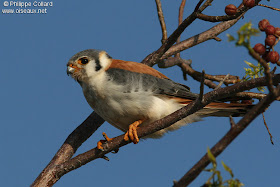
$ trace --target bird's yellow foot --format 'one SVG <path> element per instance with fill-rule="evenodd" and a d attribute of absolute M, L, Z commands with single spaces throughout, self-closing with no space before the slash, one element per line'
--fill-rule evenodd
<path fill-rule="evenodd" d="M 103 143 L 113 140 L 113 138 L 109 138 L 105 132 L 102 133 L 102 134 L 105 139 L 106 140 L 100 140 L 97 144 L 97 148 L 100 150 L 104 150 L 103 146 L 102 145 Z"/>
<path fill-rule="evenodd" d="M 129 139 L 135 144 L 136 144 L 140 141 L 139 140 L 137 133 L 137 127 L 145 121 L 143 120 L 140 120 L 136 121 L 130 125 L 129 124 L 129 128 L 124 137 L 125 142 L 126 141 L 129 141 Z"/>

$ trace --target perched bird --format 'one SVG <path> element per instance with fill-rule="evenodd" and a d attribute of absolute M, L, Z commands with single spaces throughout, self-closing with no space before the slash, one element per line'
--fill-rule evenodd
<path fill-rule="evenodd" d="M 170 114 L 193 101 L 198 97 L 198 94 L 192 93 L 187 86 L 174 82 L 158 71 L 144 64 L 128 61 L 112 59 L 105 51 L 90 49 L 79 52 L 74 55 L 67 64 L 67 74 L 72 76 L 81 86 L 85 97 L 88 103 L 93 109 L 98 114 L 105 120 L 115 127 L 127 133 L 124 138 L 126 141 L 130 140 L 137 144 L 139 140 L 137 133 L 137 127 L 146 125 Z M 169 127 L 156 132 L 144 138 L 159 138 L 169 131 L 175 130 L 183 125 L 198 121 L 203 117 L 210 116 L 241 116 L 245 114 L 250 107 L 249 105 L 237 103 L 225 103 L 217 101 L 209 104 L 201 110 L 177 122 Z M 98 148 L 102 150 L 102 141 L 98 143 Z M 110 140 L 105 133 L 106 140 Z"/>

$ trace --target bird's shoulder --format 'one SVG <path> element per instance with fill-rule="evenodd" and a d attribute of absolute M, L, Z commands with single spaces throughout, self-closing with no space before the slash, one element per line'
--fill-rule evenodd
<path fill-rule="evenodd" d="M 115 69 L 120 69 L 127 70 L 127 71 L 139 73 L 151 75 L 156 77 L 159 78 L 169 79 L 168 77 L 151 67 L 144 64 L 131 61 L 127 61 L 115 59 L 112 59 L 112 63 L 111 64 L 106 70 L 114 68 Z"/>

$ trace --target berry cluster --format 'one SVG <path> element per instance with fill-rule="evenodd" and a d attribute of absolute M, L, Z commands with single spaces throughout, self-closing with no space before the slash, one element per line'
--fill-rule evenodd
<path fill-rule="evenodd" d="M 259 22 L 258 26 L 260 30 L 266 33 L 265 45 L 259 43 L 254 46 L 253 50 L 263 57 L 267 62 L 270 62 L 274 64 L 277 63 L 278 67 L 279 65 L 280 67 L 279 54 L 276 50 L 275 52 L 273 48 L 276 44 L 277 37 L 279 41 L 280 38 L 280 28 L 278 27 L 275 28 L 272 24 L 271 26 L 269 22 L 267 19 L 264 19 Z"/>
<path fill-rule="evenodd" d="M 225 13 L 228 15 L 233 15 L 237 13 L 237 7 L 235 5 L 231 4 L 230 4 L 226 6 L 225 9 Z M 243 0 L 243 5 L 246 7 L 251 8 L 255 6 L 256 5 L 255 0 Z"/>

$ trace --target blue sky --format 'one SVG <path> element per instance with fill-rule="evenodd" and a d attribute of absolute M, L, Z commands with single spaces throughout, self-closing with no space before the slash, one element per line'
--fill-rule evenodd
<path fill-rule="evenodd" d="M 2 88 L 0 93 L 1 103 L 0 111 L 1 117 L 0 145 L 3 151 L 0 157 L 2 161 L 0 172 L 1 184 L 5 186 L 27 186 L 31 184 L 50 160 L 67 137 L 92 111 L 84 98 L 80 86 L 66 75 L 66 64 L 69 58 L 78 51 L 90 48 L 106 50 L 114 58 L 139 62 L 150 53 L 160 47 L 161 33 L 154 1 L 131 1 L 127 0 L 119 1 L 97 1 L 85 0 L 77 1 L 53 1 L 53 7 L 47 7 L 47 14 L 1 14 L 1 45 L 0 49 L 1 63 L 0 83 Z M 171 186 L 173 180 L 179 180 L 204 154 L 208 146 L 212 146 L 226 133 L 230 126 L 228 118 L 207 118 L 203 121 L 189 125 L 169 134 L 158 140 L 150 140 L 143 141 L 136 145 L 131 144 L 120 149 L 118 154 L 108 154 L 110 162 L 100 159 L 96 160 L 62 177 L 55 186 L 166 186 Z M 278 116 L 279 102 L 274 102 L 265 114 L 267 123 L 274 138 L 275 146 L 271 145 L 270 141 L 261 117 L 259 117 L 218 157 L 219 165 L 222 160 L 231 167 L 236 177 L 240 179 L 246 186 L 275 186 L 279 185 L 280 130 Z M 279 12 L 258 7 L 246 14 L 245 18 L 229 30 L 219 36 L 223 42 L 209 41 L 183 52 L 181 57 L 193 60 L 193 68 L 200 71 L 204 69 L 208 74 L 219 74 L 244 75 L 245 60 L 255 63 L 244 48 L 236 48 L 233 43 L 227 42 L 226 33 L 235 34 L 237 29 L 247 21 L 251 21 L 256 27 L 259 20 L 266 18 L 273 24 L 279 27 Z M 163 8 L 169 35 L 177 27 L 178 8 L 181 1 L 177 0 L 170 2 L 163 1 Z M 90 138 L 81 147 L 77 153 L 81 153 L 95 147 L 98 140 L 102 139 L 102 131 L 106 132 L 111 137 L 121 135 L 120 131 L 106 123 Z M 187 82 L 183 80 L 181 71 L 178 67 L 159 70 L 175 81 L 188 85 L 193 92 L 198 92 L 200 85 L 189 77 Z M 183 39 L 194 35 L 207 29 L 215 24 L 196 20 L 183 34 Z M 236 1 L 216 1 L 205 13 L 213 15 L 223 15 L 225 6 Z M 207 180 L 210 175 L 204 172 L 189 186 L 200 186 Z M 194 9 L 194 1 L 187 1 L 184 18 Z M 264 41 L 265 35 L 252 39 L 253 44 Z M 0 9 L 17 7 L 4 7 L 1 0 Z M 224 172 L 224 178 L 230 177 Z M 241 118 L 235 118 L 236 122 Z M 262 2 L 268 4 L 267 0 Z M 277 45 L 276 50 L 280 51 Z"/>

